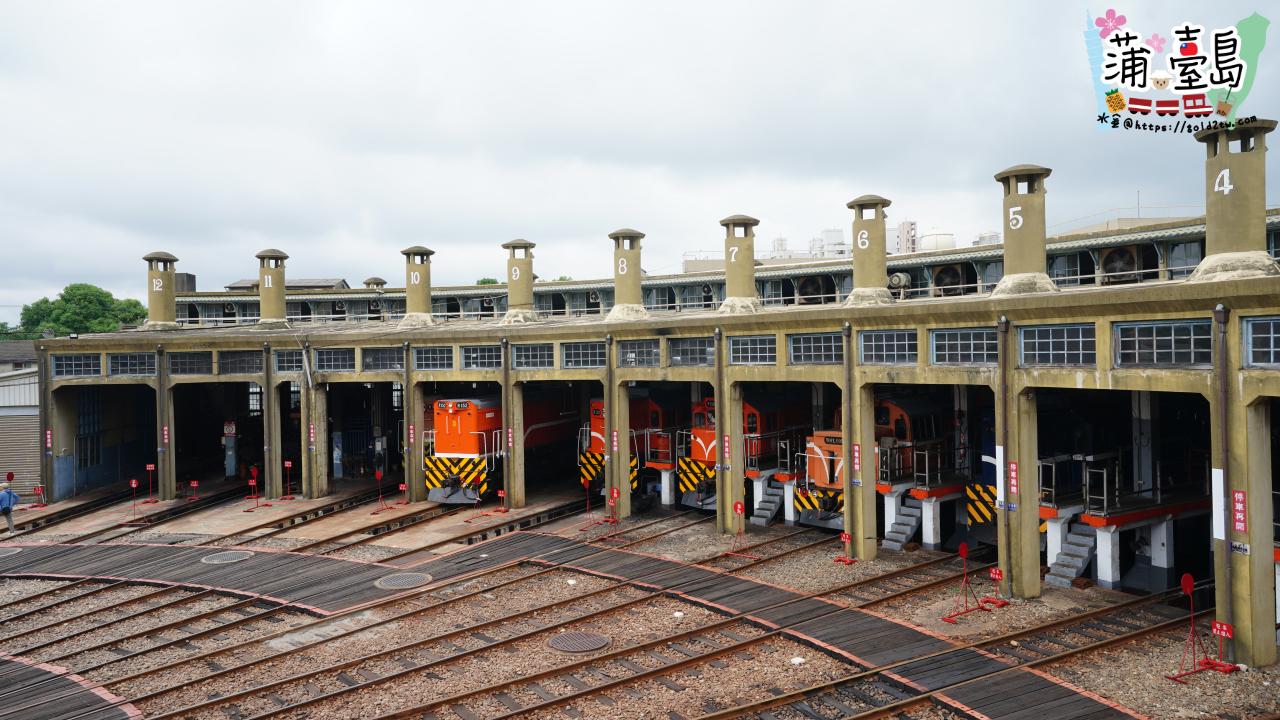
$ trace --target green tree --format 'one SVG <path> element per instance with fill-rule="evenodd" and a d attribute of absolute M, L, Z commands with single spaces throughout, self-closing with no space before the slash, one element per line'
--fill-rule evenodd
<path fill-rule="evenodd" d="M 494 285 L 498 284 L 497 279 L 489 277 L 484 277 L 479 279 L 474 283 L 477 285 Z"/>
<path fill-rule="evenodd" d="M 105 290 L 90 284 L 78 283 L 69 285 L 54 299 L 42 298 L 22 308 L 20 329 L 24 332 L 37 335 L 48 329 L 58 336 L 76 333 L 114 332 L 122 324 L 135 324 L 146 318 L 146 309 L 139 301 L 131 299 L 118 300 Z"/>
<path fill-rule="evenodd" d="M 571 281 L 574 279 L 570 276 L 566 275 L 561 275 L 554 280 L 559 281 Z"/>

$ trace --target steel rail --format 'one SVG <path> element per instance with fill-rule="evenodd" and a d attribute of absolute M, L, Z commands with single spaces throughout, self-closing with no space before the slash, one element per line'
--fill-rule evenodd
<path fill-rule="evenodd" d="M 1159 594 L 1135 598 L 1124 602 L 1080 613 L 988 639 L 981 639 L 921 656 L 906 659 L 798 690 L 701 716 L 698 720 L 725 720 L 751 713 L 791 704 L 856 681 L 882 674 L 908 664 L 916 663 L 960 650 L 997 645 L 1121 611 L 1156 603 L 1178 595 L 1179 590 L 1170 590 Z"/>
<path fill-rule="evenodd" d="M 464 542 L 472 538 L 486 534 L 490 531 L 512 524 L 512 521 L 499 522 L 471 529 L 465 532 L 381 559 L 377 563 L 400 569 L 407 569 L 442 556 L 436 555 L 431 555 L 425 558 L 420 562 L 416 562 L 406 565 L 394 565 L 393 562 L 415 555 L 425 553 L 436 548 Z M 565 516 L 556 513 L 580 506 L 584 501 L 574 500 L 547 509 L 544 514 L 547 518 L 539 520 L 534 516 L 527 516 L 534 521 L 519 530 L 528 530 L 557 520 Z M 462 506 L 469 509 L 471 506 Z M 570 512 L 564 514 L 574 514 Z"/>
<path fill-rule="evenodd" d="M 867 578 L 846 584 L 834 589 L 827 589 L 745 612 L 736 613 L 723 620 L 664 638 L 621 649 L 582 662 L 589 664 L 621 655 L 629 654 L 704 632 L 709 632 L 733 623 L 750 623 L 750 616 L 759 612 L 814 598 L 820 598 L 829 593 L 850 588 L 859 584 L 874 582 L 877 578 Z M 448 701 L 456 701 L 460 696 L 452 696 L 443 700 L 433 702 L 428 706 L 419 706 L 400 714 L 392 713 L 384 718 L 405 717 L 424 711 L 430 707 L 436 707 Z M 364 683 L 339 690 L 307 701 L 307 705 L 368 686 L 374 683 Z M 669 594 L 685 584 L 701 582 L 699 578 L 673 587 L 656 590 L 655 594 Z M 535 679 L 543 674 L 539 673 L 533 676 L 525 675 L 499 687 Z M 497 689 L 491 686 L 462 694 L 468 697 L 493 691 Z M 758 638 L 763 639 L 775 636 L 791 626 L 786 624 Z M 669 568 L 644 576 L 623 581 L 627 583 L 638 583 L 645 577 L 670 572 Z M 492 649 L 521 638 L 510 638 L 501 642 L 485 646 L 475 651 Z M 467 655 L 456 654 L 442 659 L 431 666 L 462 658 Z M 379 679 L 378 682 L 419 670 L 426 666 L 419 667 Z M 845 610 L 846 606 L 833 604 L 828 614 Z M 270 713 L 287 712 L 295 709 L 299 706 L 290 706 Z M 562 666 L 551 673 L 558 674 L 564 672 L 567 666 Z M 808 621 L 816 616 L 805 615 L 798 622 Z M 939 558 L 924 563 L 930 565 L 937 563 Z M 527 712 L 532 708 L 525 708 L 520 712 Z M 598 613 L 590 617 L 596 617 L 604 613 Z"/>

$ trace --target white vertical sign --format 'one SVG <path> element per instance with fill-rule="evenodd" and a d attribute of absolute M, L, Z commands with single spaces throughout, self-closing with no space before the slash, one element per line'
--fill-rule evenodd
<path fill-rule="evenodd" d="M 1003 508 L 1005 503 L 1005 489 L 1004 478 L 1006 470 L 1004 458 L 1005 448 L 1001 445 L 996 445 L 995 450 L 996 464 L 996 492 L 997 496 L 996 503 L 997 508 Z"/>
<path fill-rule="evenodd" d="M 1224 510 L 1223 502 L 1224 488 L 1224 482 L 1223 469 L 1213 468 L 1211 473 L 1212 483 L 1211 495 L 1212 505 L 1211 517 L 1212 521 L 1212 538 L 1225 541 Z"/>

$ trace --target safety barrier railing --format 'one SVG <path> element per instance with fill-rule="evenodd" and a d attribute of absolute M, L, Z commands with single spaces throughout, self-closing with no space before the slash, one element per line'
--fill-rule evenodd
<path fill-rule="evenodd" d="M 912 461 L 910 470 L 916 486 L 920 488 L 933 488 L 955 483 L 959 479 L 967 479 L 972 473 L 970 448 L 966 446 L 953 446 L 947 438 L 916 443 L 912 449 Z"/>
<path fill-rule="evenodd" d="M 1041 458 L 1037 462 L 1041 504 L 1053 507 L 1080 502 L 1083 496 L 1083 486 L 1072 474 L 1076 461 L 1076 455 L 1067 453 Z"/>

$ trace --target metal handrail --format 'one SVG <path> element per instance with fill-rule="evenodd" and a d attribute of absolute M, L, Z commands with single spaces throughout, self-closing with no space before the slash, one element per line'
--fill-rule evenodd
<path fill-rule="evenodd" d="M 1083 486 L 1076 492 L 1059 492 L 1058 479 L 1058 469 L 1061 464 L 1075 462 L 1075 455 L 1071 454 L 1058 455 L 1040 458 L 1037 462 L 1041 504 L 1053 507 L 1057 507 L 1059 503 L 1082 498 Z"/>
<path fill-rule="evenodd" d="M 972 461 L 968 446 L 950 446 L 947 438 L 942 438 L 913 444 L 911 473 L 917 487 L 928 488 L 939 486 L 947 482 L 946 476 L 971 471 Z"/>

